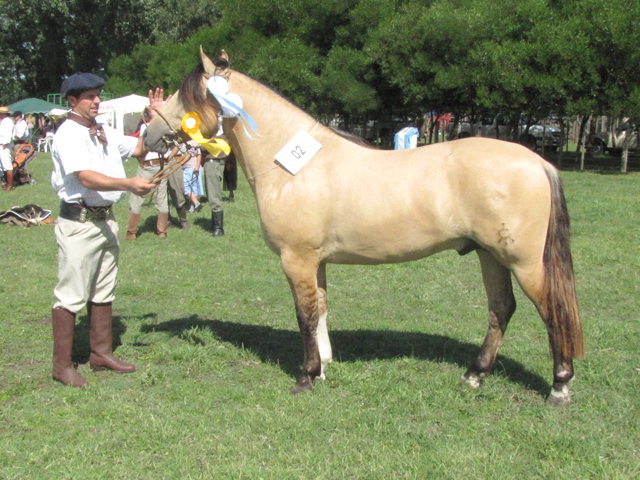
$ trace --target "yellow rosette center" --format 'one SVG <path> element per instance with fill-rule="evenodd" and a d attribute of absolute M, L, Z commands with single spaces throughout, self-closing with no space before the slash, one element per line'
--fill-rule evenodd
<path fill-rule="evenodd" d="M 181 124 L 182 130 L 186 133 L 190 135 L 194 134 L 199 131 L 199 128 L 201 124 L 201 120 L 199 116 L 196 112 L 190 112 L 185 114 L 182 120 Z"/>

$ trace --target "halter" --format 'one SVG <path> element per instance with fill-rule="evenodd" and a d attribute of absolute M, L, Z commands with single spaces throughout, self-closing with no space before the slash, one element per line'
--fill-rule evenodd
<path fill-rule="evenodd" d="M 170 133 L 164 134 L 162 138 L 169 143 L 170 140 L 174 145 L 180 149 L 180 145 L 176 139 L 180 133 L 172 127 L 170 123 L 160 110 L 154 107 L 152 107 L 155 112 L 162 118 L 170 129 Z M 171 139 L 168 135 L 172 135 Z"/>
<path fill-rule="evenodd" d="M 185 164 L 190 159 L 191 155 L 187 153 L 186 148 L 182 147 L 176 140 L 178 133 L 171 125 L 167 119 L 162 113 L 161 111 L 154 107 L 151 108 L 165 121 L 170 130 L 170 133 L 163 135 L 163 140 L 167 141 L 167 143 L 172 142 L 177 149 L 176 153 L 172 153 L 167 159 L 168 165 L 155 174 L 149 181 L 158 185 L 163 180 L 169 176 Z M 183 156 L 179 161 L 169 164 L 176 155 L 179 153 Z M 154 189 L 145 196 L 153 195 Z"/>

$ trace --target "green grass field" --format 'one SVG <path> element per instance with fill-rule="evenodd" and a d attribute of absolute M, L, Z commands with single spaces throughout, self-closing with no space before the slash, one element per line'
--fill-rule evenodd
<path fill-rule="evenodd" d="M 325 383 L 318 383 L 311 394 L 290 396 L 303 356 L 290 291 L 277 259 L 262 242 L 255 200 L 243 177 L 234 204 L 225 204 L 225 237 L 211 239 L 209 208 L 190 216 L 192 230 L 169 229 L 167 241 L 154 237 L 155 208 L 144 207 L 139 240 L 122 243 L 119 282 L 114 311 L 116 354 L 138 365 L 135 374 L 94 373 L 88 368 L 87 321 L 84 311 L 79 317 L 75 353 L 80 371 L 92 385 L 85 389 L 65 388 L 51 380 L 51 309 L 57 272 L 56 247 L 52 225 L 27 228 L 0 225 L 0 294 L 0 479 L 627 479 L 640 477 L 640 347 L 639 281 L 640 173 L 616 174 L 620 162 L 603 158 L 590 161 L 587 172 L 576 172 L 572 160 L 565 160 L 563 178 L 572 222 L 574 259 L 588 358 L 577 363 L 572 405 L 555 409 L 544 404 L 553 372 L 545 328 L 531 303 L 518 291 L 518 305 L 492 376 L 475 392 L 457 383 L 477 352 L 487 328 L 485 299 L 477 257 L 448 252 L 413 263 L 374 267 L 328 266 L 330 329 L 335 359 Z M 0 211 L 33 202 L 58 214 L 58 202 L 49 185 L 51 162 L 43 152 L 29 166 L 38 183 L 0 193 Z M 125 200 L 115 208 L 123 238 L 129 205 Z M 133 162 L 127 163 L 129 176 L 136 170 Z M 629 168 L 639 170 L 633 158 Z"/>

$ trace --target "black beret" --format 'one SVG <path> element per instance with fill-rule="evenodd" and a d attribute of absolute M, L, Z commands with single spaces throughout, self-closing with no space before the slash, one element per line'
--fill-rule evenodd
<path fill-rule="evenodd" d="M 60 91 L 62 98 L 66 98 L 69 92 L 76 92 L 80 93 L 87 90 L 104 87 L 105 83 L 104 79 L 96 75 L 89 73 L 77 73 L 72 75 L 63 81 Z"/>

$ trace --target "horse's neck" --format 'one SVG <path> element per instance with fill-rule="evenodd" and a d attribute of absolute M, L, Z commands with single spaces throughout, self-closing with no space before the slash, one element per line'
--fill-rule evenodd
<path fill-rule="evenodd" d="M 243 108 L 255 121 L 257 125 L 257 135 L 249 130 L 253 139 L 248 137 L 241 122 L 236 120 L 231 132 L 226 132 L 235 151 L 237 157 L 251 185 L 255 188 L 254 183 L 258 183 L 265 174 L 278 172 L 285 178 L 291 176 L 275 163 L 275 155 L 301 130 L 324 134 L 329 131 L 306 113 L 263 85 L 242 74 L 234 71 L 229 80 L 230 92 L 238 94 L 243 99 Z M 273 175 L 269 175 L 269 182 L 275 181 Z"/>

